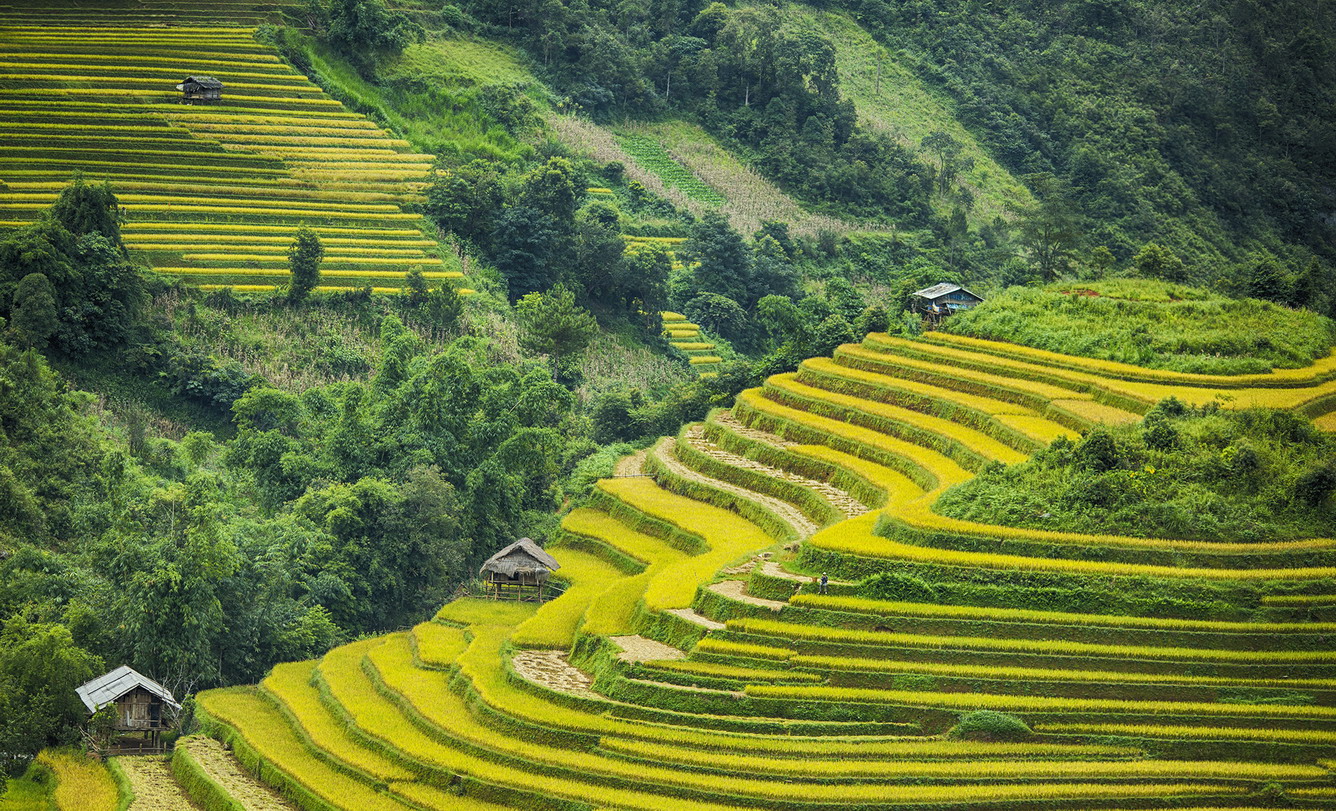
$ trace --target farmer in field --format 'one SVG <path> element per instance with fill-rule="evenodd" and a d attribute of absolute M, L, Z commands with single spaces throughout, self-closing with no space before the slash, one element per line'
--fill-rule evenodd
<path fill-rule="evenodd" d="M 823 595 L 827 595 L 828 579 L 827 574 L 823 572 L 820 578 L 819 585 L 819 594 Z"/>

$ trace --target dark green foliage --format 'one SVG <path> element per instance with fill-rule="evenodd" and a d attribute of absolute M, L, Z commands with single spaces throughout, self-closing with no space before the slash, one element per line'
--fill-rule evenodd
<path fill-rule="evenodd" d="M 41 283 L 34 278 L 20 296 L 27 304 L 30 296 L 35 296 L 18 320 L 37 331 L 29 335 L 32 341 L 45 331 L 50 344 L 65 355 L 78 356 L 95 350 L 124 344 L 144 297 L 144 285 L 138 270 L 127 262 L 119 234 L 119 208 L 109 186 L 89 186 L 76 177 L 75 183 L 62 191 L 50 211 L 38 222 L 10 231 L 0 242 L 0 307 L 9 308 L 17 301 L 21 281 L 36 273 L 46 278 L 56 312 L 55 328 L 51 331 Z"/>
<path fill-rule="evenodd" d="M 1170 399 L 1151 411 L 1142 424 L 1097 429 L 1075 444 L 1062 438 L 1021 465 L 988 467 L 978 477 L 947 492 L 936 506 L 944 515 L 1029 528 L 1066 530 L 1075 532 L 1249 543 L 1326 536 L 1336 518 L 1336 438 L 1321 432 L 1302 417 L 1286 411 L 1192 409 Z"/>
<path fill-rule="evenodd" d="M 1022 740 L 1032 735 L 1032 730 L 1020 719 L 1012 715 L 994 711 L 974 711 L 962 716 L 959 722 L 951 731 L 951 737 L 970 740 L 993 741 L 1007 741 Z"/>
<path fill-rule="evenodd" d="M 1091 244 L 1107 246 L 1124 262 L 1148 241 L 1163 245 L 1182 257 L 1193 275 L 1221 273 L 1220 256 L 1237 261 L 1261 246 L 1298 265 L 1307 258 L 1285 246 L 1302 245 L 1332 257 L 1332 223 L 1320 223 L 1304 200 L 1326 200 L 1316 208 L 1329 210 L 1335 165 L 1330 134 L 1336 81 L 1336 10 L 1301 0 L 1268 3 L 1211 1 L 1190 11 L 1147 0 L 1113 3 L 1052 4 L 1030 0 L 984 6 L 965 0 L 849 0 L 839 4 L 893 51 L 904 50 L 920 74 L 954 98 L 958 118 L 1002 164 L 1015 173 L 1049 172 L 1070 184 L 1073 209 Z"/>
<path fill-rule="evenodd" d="M 683 313 L 710 332 L 733 342 L 747 341 L 749 327 L 747 314 L 737 302 L 725 296 L 707 292 L 696 296 L 687 303 Z"/>
<path fill-rule="evenodd" d="M 40 349 L 44 348 L 59 326 L 56 308 L 54 291 L 47 277 L 40 273 L 33 273 L 22 278 L 16 288 L 10 314 L 11 325 L 24 346 Z"/>
<path fill-rule="evenodd" d="M 373 52 L 397 52 L 409 43 L 422 37 L 424 31 L 404 14 L 390 10 L 382 0 L 312 0 L 318 17 L 324 25 L 324 37 L 342 52 L 358 61 L 364 61 Z"/>
<path fill-rule="evenodd" d="M 592 314 L 577 305 L 572 292 L 564 287 L 558 286 L 545 293 L 528 293 L 515 304 L 515 317 L 522 330 L 520 342 L 522 348 L 531 353 L 550 356 L 554 369 L 561 370 L 563 362 L 569 363 L 583 352 L 598 332 L 598 325 Z"/>
<path fill-rule="evenodd" d="M 420 267 L 415 266 L 407 272 L 405 282 L 409 302 L 411 306 L 417 307 L 426 303 L 429 292 L 425 278 Z"/>
<path fill-rule="evenodd" d="M 1081 241 L 1082 232 L 1076 216 L 1075 206 L 1065 185 L 1050 173 L 1039 173 L 1024 177 L 1037 199 L 1036 203 L 1020 212 L 1018 241 L 1040 279 L 1052 282 L 1068 271 L 1073 257 Z"/>
<path fill-rule="evenodd" d="M 685 261 L 699 263 L 695 271 L 696 289 L 728 298 L 737 303 L 749 304 L 751 265 L 751 257 L 741 236 L 733 230 L 724 215 L 709 211 L 696 225 L 688 242 L 683 245 L 680 252 Z"/>
<path fill-rule="evenodd" d="M 990 296 L 984 304 L 948 319 L 943 329 L 959 334 L 1018 343 L 1052 351 L 1186 372 L 1223 374 L 1260 373 L 1275 367 L 1302 367 L 1327 354 L 1336 335 L 1332 322 L 1307 311 L 1298 311 L 1255 300 L 1228 299 L 1196 288 L 1134 280 L 1059 284 L 1039 288 L 1015 288 Z"/>
<path fill-rule="evenodd" d="M 291 278 L 287 295 L 290 303 L 301 303 L 320 282 L 320 264 L 324 256 L 324 247 L 315 232 L 308 227 L 303 226 L 298 229 L 293 242 L 289 249 L 288 255 Z"/>
<path fill-rule="evenodd" d="M 1187 282 L 1185 266 L 1181 259 L 1169 249 L 1152 242 L 1143 246 L 1133 259 L 1133 265 L 1138 276 L 1174 283 Z"/>
<path fill-rule="evenodd" d="M 109 183 L 105 182 L 100 185 L 88 185 L 80 173 L 76 173 L 70 185 L 61 192 L 49 213 L 50 218 L 76 237 L 92 234 L 100 235 L 114 245 L 120 246 L 120 225 L 122 218 L 122 211 Z"/>
<path fill-rule="evenodd" d="M 86 713 L 74 689 L 101 672 L 103 663 L 101 659 L 76 645 L 67 627 L 59 624 L 32 623 L 15 614 L 0 626 L 0 750 L 5 756 L 0 772 L 0 786 L 4 777 L 20 774 L 39 750 L 47 747 L 75 742 Z"/>

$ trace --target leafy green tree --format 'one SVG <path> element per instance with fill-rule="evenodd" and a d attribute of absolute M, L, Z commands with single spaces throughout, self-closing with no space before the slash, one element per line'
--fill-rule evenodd
<path fill-rule="evenodd" d="M 704 214 L 694 227 L 687 242 L 683 244 L 681 251 L 685 261 L 700 263 L 695 272 L 697 289 L 703 292 L 714 293 L 740 303 L 748 297 L 751 271 L 751 253 L 738 233 L 732 229 L 724 215 L 712 211 Z"/>
<path fill-rule="evenodd" d="M 1067 271 L 1072 257 L 1080 243 L 1082 234 L 1072 202 L 1063 183 L 1049 173 L 1037 173 L 1024 178 L 1035 194 L 1037 202 L 1023 209 L 1019 226 L 1019 240 L 1033 266 L 1044 280 L 1055 280 Z"/>
<path fill-rule="evenodd" d="M 463 304 L 462 299 L 453 287 L 444 284 L 432 289 L 428 295 L 426 311 L 432 325 L 440 330 L 451 331 L 456 330 L 463 315 Z"/>
<path fill-rule="evenodd" d="M 520 346 L 527 352 L 550 356 L 554 370 L 561 370 L 563 362 L 568 363 L 583 353 L 598 332 L 598 325 L 593 315 L 576 304 L 574 294 L 567 288 L 559 285 L 545 293 L 530 293 L 522 297 L 515 306 L 515 315 L 521 329 Z"/>
<path fill-rule="evenodd" d="M 1295 277 L 1293 288 L 1293 303 L 1322 314 L 1332 315 L 1336 307 L 1336 273 L 1314 256 Z"/>
<path fill-rule="evenodd" d="M 504 195 L 499 175 L 494 164 L 488 161 L 476 160 L 467 164 L 437 173 L 427 191 L 426 211 L 442 228 L 480 247 L 490 247 L 497 212 L 503 208 Z"/>
<path fill-rule="evenodd" d="M 1133 259 L 1132 263 L 1138 275 L 1148 278 L 1177 283 L 1181 283 L 1187 280 L 1186 269 L 1182 260 L 1172 251 L 1154 242 L 1150 242 L 1143 246 Z"/>
<path fill-rule="evenodd" d="M 405 280 L 405 287 L 409 304 L 413 307 L 419 307 L 426 303 L 429 294 L 428 286 L 420 266 L 415 266 L 407 272 Z"/>
<path fill-rule="evenodd" d="M 77 238 L 89 234 L 99 234 L 117 248 L 121 248 L 120 226 L 123 216 L 119 203 L 108 181 L 96 186 L 86 183 L 81 173 L 76 173 L 70 185 L 63 189 L 50 209 L 49 216 Z"/>
<path fill-rule="evenodd" d="M 1288 302 L 1291 296 L 1291 281 L 1283 268 L 1273 258 L 1259 258 L 1249 264 L 1244 280 L 1246 295 L 1253 298 L 1276 302 Z"/>
<path fill-rule="evenodd" d="M 361 62 L 369 51 L 398 52 L 412 42 L 420 40 L 424 35 L 423 29 L 402 13 L 390 10 L 383 0 L 326 0 L 323 15 L 326 27 L 325 36 L 333 45 Z"/>
<path fill-rule="evenodd" d="M 514 301 L 528 293 L 549 288 L 557 282 L 560 251 L 558 244 L 561 232 L 553 218 L 532 206 L 518 205 L 505 209 L 497 219 L 494 235 L 493 261 L 507 283 L 510 298 Z"/>
<path fill-rule="evenodd" d="M 745 310 L 736 302 L 726 296 L 707 292 L 690 299 L 683 311 L 687 316 L 710 332 L 733 342 L 747 342 L 750 330 L 750 323 Z"/>
<path fill-rule="evenodd" d="M 291 276 L 288 294 L 289 303 L 301 303 L 320 282 L 320 265 L 324 256 L 324 247 L 315 232 L 308 227 L 302 226 L 298 230 L 288 253 Z"/>
<path fill-rule="evenodd" d="M 33 273 L 23 277 L 16 288 L 10 317 L 12 327 L 24 346 L 43 349 L 59 327 L 54 291 L 48 278 L 40 273 Z"/>
<path fill-rule="evenodd" d="M 16 613 L 0 625 L 0 752 L 6 755 L 0 769 L 0 778 L 21 772 L 36 753 L 47 746 L 75 742 L 77 730 L 84 718 L 84 709 L 74 692 L 76 687 L 98 674 L 104 665 L 101 659 L 76 645 L 68 628 L 62 625 L 30 622 Z"/>
<path fill-rule="evenodd" d="M 655 243 L 650 243 L 647 247 L 626 254 L 622 261 L 622 277 L 618 286 L 623 306 L 632 316 L 638 318 L 650 334 L 658 334 L 661 330 L 660 312 L 668 306 L 668 283 L 672 268 L 672 257 L 666 249 Z"/>

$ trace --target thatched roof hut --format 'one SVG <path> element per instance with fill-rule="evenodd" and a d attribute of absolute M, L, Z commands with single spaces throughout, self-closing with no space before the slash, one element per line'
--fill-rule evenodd
<path fill-rule="evenodd" d="M 543 588 L 551 571 L 559 569 L 560 563 L 529 538 L 522 538 L 499 551 L 481 566 L 480 573 L 494 599 L 513 594 L 517 600 L 523 599 L 526 592 L 532 592 L 540 602 L 543 598 Z"/>

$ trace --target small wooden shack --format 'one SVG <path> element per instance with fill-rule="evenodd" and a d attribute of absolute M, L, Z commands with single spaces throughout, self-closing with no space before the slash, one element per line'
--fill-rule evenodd
<path fill-rule="evenodd" d="M 91 715 L 109 705 L 115 706 L 115 719 L 112 725 L 112 733 L 142 733 L 138 741 L 130 744 L 120 740 L 112 747 L 114 751 L 157 751 L 161 749 L 160 732 L 173 726 L 175 715 L 180 706 L 166 688 L 127 666 L 121 666 L 80 686 L 76 692 Z"/>
<path fill-rule="evenodd" d="M 188 76 L 175 88 L 182 92 L 182 103 L 214 102 L 222 100 L 223 83 L 215 77 L 209 76 Z"/>
<path fill-rule="evenodd" d="M 511 599 L 544 602 L 545 589 L 550 572 L 559 569 L 560 565 L 555 559 L 529 538 L 522 538 L 499 551 L 485 562 L 479 571 L 487 586 L 488 594 L 494 599 Z"/>
<path fill-rule="evenodd" d="M 940 283 L 913 293 L 910 302 L 910 309 L 935 325 L 948 316 L 956 312 L 970 309 L 984 301 L 982 297 L 956 284 L 950 283 Z"/>

